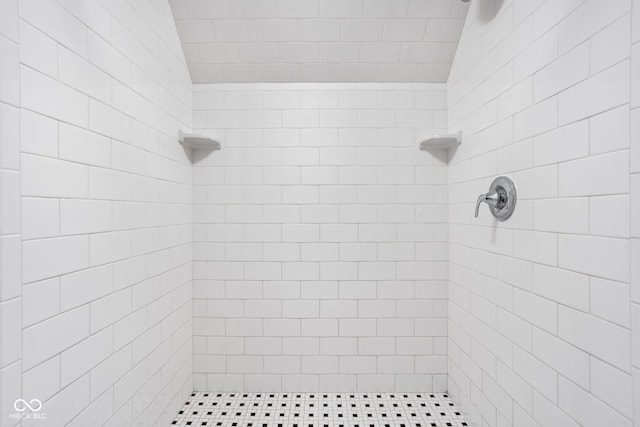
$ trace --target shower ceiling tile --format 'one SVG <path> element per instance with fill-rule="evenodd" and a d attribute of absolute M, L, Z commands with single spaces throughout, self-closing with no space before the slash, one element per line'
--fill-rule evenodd
<path fill-rule="evenodd" d="M 327 82 L 443 82 L 447 79 L 469 5 L 459 0 L 169 0 L 193 83 L 278 82 L 322 81 Z"/>

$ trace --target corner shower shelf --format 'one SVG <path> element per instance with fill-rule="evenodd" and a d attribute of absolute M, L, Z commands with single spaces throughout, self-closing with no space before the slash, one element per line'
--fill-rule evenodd
<path fill-rule="evenodd" d="M 212 139 L 207 136 L 189 133 L 184 133 L 180 132 L 179 136 L 179 140 L 182 145 L 190 148 L 197 149 L 203 149 L 213 151 L 221 150 L 221 146 L 219 142 Z"/>
<path fill-rule="evenodd" d="M 450 148 L 455 147 L 461 144 L 461 132 L 454 133 L 435 135 L 425 140 L 420 143 L 420 150 L 424 151 L 434 149 L 446 149 Z"/>

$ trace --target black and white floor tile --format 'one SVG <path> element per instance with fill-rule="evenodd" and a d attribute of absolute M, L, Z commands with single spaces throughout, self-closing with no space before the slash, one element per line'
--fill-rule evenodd
<path fill-rule="evenodd" d="M 176 426 L 239 427 L 450 427 L 459 427 L 468 425 L 451 398 L 445 393 L 240 393 L 194 392 L 172 424 Z"/>

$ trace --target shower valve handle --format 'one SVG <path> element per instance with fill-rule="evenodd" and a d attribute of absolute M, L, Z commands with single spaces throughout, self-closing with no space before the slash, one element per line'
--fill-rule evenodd
<path fill-rule="evenodd" d="M 486 203 L 490 206 L 499 209 L 504 202 L 505 197 L 497 191 L 492 191 L 478 196 L 475 209 L 475 217 L 478 218 L 479 210 L 481 203 Z"/>
<path fill-rule="evenodd" d="M 509 218 L 515 208 L 517 197 L 516 187 L 512 180 L 504 175 L 495 179 L 492 183 L 488 192 L 478 196 L 475 208 L 475 216 L 477 219 L 481 203 L 486 203 L 493 216 L 501 222 Z"/>

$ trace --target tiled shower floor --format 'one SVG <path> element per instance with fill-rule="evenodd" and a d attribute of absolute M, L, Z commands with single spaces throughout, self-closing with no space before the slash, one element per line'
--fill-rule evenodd
<path fill-rule="evenodd" d="M 423 427 L 468 426 L 463 417 L 449 396 L 443 393 L 236 393 L 194 392 L 171 425 L 181 426 L 268 427 Z"/>

